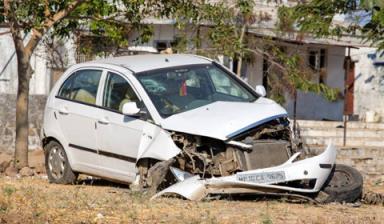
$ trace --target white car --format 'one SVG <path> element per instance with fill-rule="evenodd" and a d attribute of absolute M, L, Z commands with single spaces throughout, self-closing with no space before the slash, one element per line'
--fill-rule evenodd
<path fill-rule="evenodd" d="M 335 200 L 351 201 L 357 199 L 361 193 L 362 177 L 355 169 L 341 165 L 335 166 L 336 150 L 331 144 L 321 155 L 305 159 L 299 159 L 300 149 L 292 141 L 286 110 L 272 100 L 265 98 L 265 89 L 260 85 L 255 90 L 217 62 L 200 56 L 199 55 L 143 55 L 112 58 L 79 64 L 68 69 L 56 83 L 47 101 L 45 111 L 42 142 L 46 157 L 46 167 L 49 181 L 55 183 L 74 183 L 79 173 L 83 173 L 157 191 L 163 189 L 157 195 L 176 193 L 192 200 L 199 200 L 208 194 L 227 193 L 280 193 L 285 192 L 314 196 L 321 190 L 328 194 L 326 201 Z M 339 193 L 344 191 L 345 195 L 341 197 Z"/>

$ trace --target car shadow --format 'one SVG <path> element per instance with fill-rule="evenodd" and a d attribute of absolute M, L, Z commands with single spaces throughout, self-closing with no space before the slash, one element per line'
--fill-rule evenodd
<path fill-rule="evenodd" d="M 212 195 L 211 198 L 208 195 L 208 200 L 216 199 L 217 200 L 239 201 L 265 201 L 284 202 L 296 204 L 310 203 L 311 204 L 319 204 L 318 202 L 314 200 L 310 197 L 293 195 L 288 195 L 290 194 L 284 195 L 265 194 L 259 193 L 261 194 L 234 194 L 216 195 Z"/>
<path fill-rule="evenodd" d="M 127 184 L 120 183 L 98 178 L 84 178 L 86 179 L 81 179 L 77 180 L 76 185 L 97 186 L 95 187 L 113 187 L 127 189 L 129 190 L 129 185 Z"/>
<path fill-rule="evenodd" d="M 262 194 L 261 194 L 212 194 L 203 199 L 203 201 L 213 201 L 217 200 L 222 201 L 220 200 L 227 201 L 233 201 L 266 202 L 284 202 L 298 204 L 308 203 L 313 204 L 318 204 L 314 200 L 310 200 L 310 197 L 294 197 L 287 195 Z M 76 182 L 76 186 L 77 185 L 100 187 L 107 187 L 116 188 L 116 190 L 122 190 L 133 193 L 130 188 L 128 184 L 120 183 L 115 182 L 99 178 L 91 177 L 81 178 Z M 168 195 L 164 198 L 178 198 L 182 200 L 188 200 L 179 195 L 173 195 Z M 142 196 L 146 195 L 146 191 L 142 191 Z M 141 192 L 135 192 L 140 193 Z"/>

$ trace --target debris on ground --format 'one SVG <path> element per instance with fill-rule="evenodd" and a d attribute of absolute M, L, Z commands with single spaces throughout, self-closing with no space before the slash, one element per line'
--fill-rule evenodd
<path fill-rule="evenodd" d="M 362 198 L 362 202 L 366 204 L 377 205 L 383 205 L 384 207 L 384 194 L 374 192 L 370 191 L 369 191 L 365 193 L 364 194 Z"/>

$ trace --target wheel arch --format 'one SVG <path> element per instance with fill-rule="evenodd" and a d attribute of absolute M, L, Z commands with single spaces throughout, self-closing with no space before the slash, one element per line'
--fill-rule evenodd
<path fill-rule="evenodd" d="M 54 135 L 49 135 L 45 136 L 45 134 L 41 141 L 42 146 L 44 151 L 45 151 L 45 146 L 51 142 L 54 141 L 61 145 L 65 152 L 69 162 L 72 167 L 76 165 L 76 163 L 72 154 L 70 150 L 68 150 L 68 145 L 64 139 L 60 139 L 60 138 Z"/>
<path fill-rule="evenodd" d="M 45 152 L 45 147 L 48 143 L 52 141 L 56 141 L 58 143 L 64 148 L 61 142 L 56 138 L 52 136 L 47 136 L 49 137 L 44 137 L 42 140 L 42 147 Z"/>

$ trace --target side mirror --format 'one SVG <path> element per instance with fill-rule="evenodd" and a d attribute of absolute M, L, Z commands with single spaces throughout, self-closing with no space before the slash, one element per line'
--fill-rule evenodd
<path fill-rule="evenodd" d="M 124 104 L 122 109 L 122 113 L 125 115 L 131 116 L 136 115 L 138 114 L 140 110 L 137 106 L 136 102 L 128 102 Z"/>
<path fill-rule="evenodd" d="M 266 96 L 266 90 L 263 85 L 257 85 L 255 88 L 256 93 L 261 96 L 264 97 Z"/>

